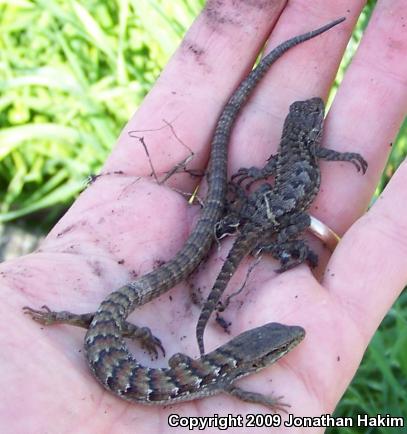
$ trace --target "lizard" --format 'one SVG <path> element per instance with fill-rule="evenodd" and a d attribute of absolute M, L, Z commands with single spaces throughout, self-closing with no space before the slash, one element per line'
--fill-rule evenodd
<path fill-rule="evenodd" d="M 196 376 L 190 373 L 187 366 L 182 364 L 178 367 L 155 369 L 142 366 L 128 350 L 124 337 L 138 339 L 146 350 L 157 355 L 157 347 L 164 351 L 160 341 L 154 337 L 147 327 L 139 327 L 126 321 L 129 314 L 136 308 L 157 297 L 184 279 L 196 268 L 206 255 L 214 238 L 215 223 L 221 218 L 225 204 L 227 169 L 227 146 L 234 123 L 241 109 L 258 83 L 273 63 L 289 49 L 326 31 L 345 20 L 340 18 L 317 29 L 292 38 L 279 45 L 266 56 L 260 62 L 241 83 L 229 99 L 219 117 L 212 140 L 208 174 L 208 191 L 201 215 L 197 224 L 187 239 L 184 245 L 174 258 L 152 271 L 114 291 L 104 299 L 96 312 L 79 315 L 64 311 L 60 312 L 52 311 L 45 305 L 41 311 L 28 307 L 22 309 L 36 321 L 48 325 L 58 323 L 64 323 L 87 328 L 84 346 L 89 367 L 96 378 L 107 390 L 124 399 L 143 404 L 156 403 L 170 403 L 176 400 L 189 400 L 205 395 L 208 381 L 212 384 L 212 388 L 226 389 L 233 377 L 239 370 L 232 356 L 228 381 L 222 381 L 222 375 L 216 375 L 212 378 L 200 373 Z M 275 341 L 272 333 L 267 341 L 270 346 L 267 351 L 275 354 L 284 353 L 279 346 L 275 347 Z M 264 359 L 255 353 L 248 355 L 244 369 L 249 369 L 250 363 L 254 365 Z M 227 345 L 215 351 L 207 361 L 210 365 L 215 359 L 224 357 L 224 350 L 230 350 Z M 240 390 L 235 396 L 250 401 L 250 393 Z M 242 346 L 249 345 L 247 335 L 238 341 Z M 191 375 L 193 379 L 180 388 L 184 378 Z M 298 336 L 287 340 L 292 343 L 297 341 Z M 264 362 L 272 361 L 271 357 L 265 357 Z M 212 366 L 212 374 L 219 368 Z M 265 333 L 271 328 L 264 328 Z M 160 395 L 160 399 L 152 398 Z"/>
<path fill-rule="evenodd" d="M 274 257 L 280 260 L 281 266 L 276 272 L 285 271 L 307 260 L 313 268 L 317 265 L 317 255 L 309 249 L 308 245 L 298 237 L 311 223 L 310 217 L 306 212 L 319 190 L 321 178 L 318 159 L 353 162 L 358 171 L 367 172 L 367 163 L 360 154 L 349 152 L 341 153 L 321 146 L 325 108 L 323 100 L 319 96 L 303 101 L 297 101 L 291 104 L 283 128 L 278 153 L 270 157 L 262 170 L 254 167 L 249 169 L 241 168 L 233 177 L 239 186 L 244 180 L 252 179 L 248 185 L 271 176 L 275 176 L 274 185 L 265 182 L 248 196 L 238 216 L 240 231 L 202 308 L 196 328 L 196 335 L 201 356 L 204 352 L 203 334 L 210 316 L 215 309 L 231 277 L 244 257 L 252 251 L 271 253 Z M 229 222 L 227 226 L 237 227 Z M 220 306 L 219 310 L 224 310 L 225 306 Z"/>

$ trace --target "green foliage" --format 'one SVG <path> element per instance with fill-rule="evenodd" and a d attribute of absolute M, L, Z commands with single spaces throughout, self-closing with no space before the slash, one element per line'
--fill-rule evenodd
<path fill-rule="evenodd" d="M 0 93 L 0 222 L 12 220 L 42 209 L 49 209 L 58 203 L 67 206 L 84 187 L 88 175 L 99 171 L 121 129 L 150 88 L 202 4 L 202 0 L 172 2 L 140 0 L 108 0 L 101 2 L 97 0 L 47 0 L 25 1 L 0 3 Z"/>
<path fill-rule="evenodd" d="M 356 420 L 356 414 L 367 414 L 374 417 L 376 414 L 407 417 L 407 396 L 406 392 L 407 384 L 407 355 L 406 351 L 407 343 L 407 292 L 405 290 L 383 321 L 380 328 L 374 336 L 365 354 L 361 365 L 356 375 L 341 401 L 334 416 L 351 416 Z M 330 429 L 329 433 L 376 433 L 387 434 L 395 432 L 394 428 L 353 428 Z"/>
<path fill-rule="evenodd" d="M 393 147 L 390 156 L 383 174 L 379 183 L 376 189 L 375 199 L 385 187 L 393 174 L 404 159 L 407 154 L 407 120 L 405 119 L 403 123 L 396 139 L 394 143 L 388 145 Z"/>

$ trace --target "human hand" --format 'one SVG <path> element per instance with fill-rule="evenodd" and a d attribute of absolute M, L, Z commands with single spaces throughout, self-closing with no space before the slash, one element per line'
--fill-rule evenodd
<path fill-rule="evenodd" d="M 199 210 L 189 208 L 178 194 L 148 178 L 150 167 L 138 142 L 127 134 L 133 130 L 156 130 L 143 133 L 157 173 L 164 173 L 185 157 L 185 150 L 168 127 L 160 129 L 163 119 L 170 122 L 175 133 L 195 151 L 194 166 L 205 168 L 211 133 L 222 105 L 250 67 L 285 2 L 264 9 L 232 3 L 207 9 L 194 24 L 182 45 L 135 116 L 129 121 L 103 171 L 106 175 L 96 179 L 52 231 L 37 253 L 2 265 L 3 319 L 2 336 L 3 356 L 2 389 L 8 397 L 5 414 L 10 418 L 8 425 L 29 433 L 51 428 L 56 432 L 72 431 L 101 432 L 105 426 L 118 432 L 154 432 L 167 427 L 167 414 L 198 415 L 259 413 L 267 410 L 222 395 L 169 408 L 132 406 L 106 393 L 91 376 L 82 355 L 83 330 L 57 327 L 42 330 L 21 313 L 22 305 L 39 306 L 45 303 L 53 309 L 92 312 L 108 293 L 175 254 L 191 230 Z M 403 164 L 369 213 L 352 225 L 366 208 L 386 159 L 389 146 L 405 113 L 406 89 L 401 80 L 407 69 L 403 53 L 402 3 L 395 0 L 390 9 L 379 3 L 359 50 L 337 94 L 325 126 L 324 144 L 334 149 L 359 151 L 369 163 L 368 173 L 362 178 L 347 164 L 322 163 L 322 188 L 311 212 L 344 237 L 327 264 L 324 276 L 319 283 L 305 265 L 275 277 L 276 265 L 265 258 L 252 275 L 243 296 L 246 301 L 241 310 L 232 302 L 226 313 L 233 321 L 233 334 L 270 321 L 302 325 L 308 333 L 303 343 L 275 366 L 245 380 L 248 389 L 284 395 L 294 415 L 318 415 L 332 411 L 357 368 L 365 348 L 380 321 L 407 280 L 404 258 L 405 226 L 392 212 L 396 198 L 401 209 L 406 202 L 405 181 L 407 168 Z M 341 26 L 287 53 L 263 80 L 237 124 L 230 147 L 230 174 L 243 166 L 260 165 L 276 149 L 284 118 L 291 101 L 326 95 L 358 11 L 353 9 Z M 194 328 L 199 310 L 191 306 L 185 286 L 181 285 L 136 312 L 129 320 L 150 327 L 162 341 L 169 356 L 178 351 L 197 356 Z M 281 41 L 343 15 L 343 2 L 305 11 L 301 5 L 292 1 L 284 10 L 271 35 L 270 49 Z M 220 256 L 211 259 L 196 279 L 196 285 L 209 290 L 221 264 Z M 211 325 L 205 334 L 208 351 L 226 340 L 223 333 Z M 193 179 L 180 175 L 169 180 L 171 186 L 184 191 L 193 191 Z M 147 366 L 163 366 L 163 360 L 152 362 L 142 354 L 138 358 Z M 244 269 L 231 283 L 232 288 L 245 273 Z M 351 5 L 357 10 L 364 3 L 360 1 Z M 256 154 L 246 151 L 256 145 Z M 219 254 L 224 257 L 230 243 Z M 24 411 L 24 419 L 14 416 Z"/>

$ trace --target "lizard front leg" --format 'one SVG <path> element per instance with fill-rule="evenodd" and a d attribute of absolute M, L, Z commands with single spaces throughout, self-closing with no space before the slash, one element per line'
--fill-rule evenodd
<path fill-rule="evenodd" d="M 271 176 L 275 176 L 277 165 L 277 155 L 271 155 L 268 160 L 267 164 L 262 168 L 253 167 L 247 168 L 241 168 L 231 177 L 232 181 L 239 185 L 246 180 L 250 180 L 246 185 L 246 189 L 249 189 L 251 185 L 255 182 L 260 180 L 264 180 Z"/>
<path fill-rule="evenodd" d="M 358 171 L 362 171 L 363 175 L 366 172 L 368 165 L 366 161 L 359 153 L 345 152 L 340 152 L 330 149 L 322 147 L 318 147 L 316 150 L 316 156 L 321 159 L 328 161 L 339 161 L 350 162 L 356 167 Z"/>

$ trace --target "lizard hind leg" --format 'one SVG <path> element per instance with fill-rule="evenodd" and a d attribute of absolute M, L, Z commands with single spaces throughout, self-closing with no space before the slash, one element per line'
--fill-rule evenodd
<path fill-rule="evenodd" d="M 60 324 L 64 324 L 89 329 L 95 313 L 76 314 L 66 311 L 52 311 L 49 307 L 44 305 L 40 310 L 25 306 L 23 308 L 24 313 L 30 316 L 35 321 L 46 326 Z M 140 327 L 127 321 L 124 321 L 121 328 L 122 336 L 129 339 L 138 341 L 141 347 L 150 354 L 154 358 L 158 357 L 158 349 L 165 355 L 165 351 L 159 339 L 154 336 L 148 327 Z"/>
<path fill-rule="evenodd" d="M 247 391 L 232 384 L 224 389 L 224 392 L 229 394 L 242 400 L 246 402 L 264 405 L 270 409 L 272 413 L 282 412 L 287 413 L 287 408 L 291 407 L 290 405 L 285 403 L 282 401 L 283 397 L 281 396 L 279 397 L 267 396 L 259 393 Z"/>
<path fill-rule="evenodd" d="M 215 224 L 215 234 L 217 241 L 225 237 L 225 236 L 232 235 L 236 233 L 241 223 L 241 213 L 244 206 L 247 202 L 248 198 L 247 192 L 239 185 L 233 182 L 228 182 L 228 193 L 224 210 L 223 217 Z"/>
<path fill-rule="evenodd" d="M 70 312 L 66 311 L 52 311 L 48 306 L 44 305 L 39 309 L 34 309 L 30 307 L 26 306 L 23 307 L 24 314 L 30 315 L 33 320 L 41 324 L 46 326 L 58 324 L 66 324 L 83 328 L 88 329 L 92 321 L 94 315 L 93 313 L 79 314 L 74 314 Z"/>
<path fill-rule="evenodd" d="M 313 268 L 318 265 L 318 256 L 310 248 L 306 242 L 302 239 L 297 238 L 305 230 L 310 226 L 310 216 L 306 213 L 302 212 L 290 217 L 287 220 L 282 222 L 283 227 L 280 230 L 276 238 L 272 235 L 271 239 L 266 242 L 262 242 L 256 246 L 255 252 L 260 253 L 269 253 L 275 258 L 280 261 L 281 267 L 275 271 L 279 273 L 290 269 L 306 261 Z"/>
<path fill-rule="evenodd" d="M 318 264 L 318 257 L 309 247 L 304 240 L 300 239 L 295 240 L 291 240 L 283 243 L 274 243 L 267 246 L 261 246 L 260 248 L 261 252 L 269 253 L 276 259 L 280 261 L 281 266 L 274 272 L 280 273 L 295 267 L 306 261 L 314 269 Z"/>

